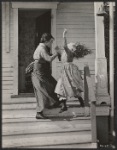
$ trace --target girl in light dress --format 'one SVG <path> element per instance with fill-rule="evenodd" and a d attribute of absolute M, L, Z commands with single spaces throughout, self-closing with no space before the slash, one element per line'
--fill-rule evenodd
<path fill-rule="evenodd" d="M 76 50 L 76 46 L 75 43 L 71 43 L 67 44 L 66 33 L 67 35 L 67 29 L 65 29 L 63 33 L 64 45 L 64 50 L 62 54 L 61 53 L 62 70 L 61 77 L 59 79 L 55 88 L 55 94 L 56 92 L 62 105 L 61 109 L 59 113 L 63 113 L 62 112 L 67 110 L 66 101 L 68 97 L 74 97 L 78 98 L 80 103 L 81 107 L 84 107 L 84 102 L 80 93 L 84 91 L 83 86 L 82 78 L 80 72 L 78 68 L 73 62 L 74 56 L 75 58 L 74 51 Z"/>

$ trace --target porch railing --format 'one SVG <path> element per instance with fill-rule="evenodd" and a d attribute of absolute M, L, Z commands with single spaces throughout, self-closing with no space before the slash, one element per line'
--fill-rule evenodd
<path fill-rule="evenodd" d="M 97 143 L 97 133 L 96 129 L 97 131 L 96 124 L 96 99 L 93 85 L 92 84 L 90 73 L 89 67 L 87 64 L 84 68 L 84 92 L 85 90 L 84 95 L 85 103 L 85 107 L 89 107 L 90 108 L 91 122 L 92 139 L 92 143 Z"/>

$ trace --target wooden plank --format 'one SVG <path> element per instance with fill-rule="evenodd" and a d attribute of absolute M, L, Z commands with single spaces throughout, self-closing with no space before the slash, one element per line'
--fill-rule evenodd
<path fill-rule="evenodd" d="M 2 81 L 2 85 L 13 85 L 13 81 Z"/>
<path fill-rule="evenodd" d="M 7 77 L 13 77 L 13 72 L 2 72 L 2 76 Z"/>
<path fill-rule="evenodd" d="M 13 57 L 9 55 L 10 56 L 5 55 L 4 50 L 5 52 L 5 47 L 2 54 L 2 64 L 6 62 L 12 63 L 13 59 Z M 10 54 L 9 52 L 8 54 Z M 7 53 L 6 52 L 6 54 L 7 54 Z"/>
<path fill-rule="evenodd" d="M 73 41 L 77 41 L 78 42 L 83 41 L 80 43 L 84 42 L 88 42 L 86 43 L 91 42 L 95 41 L 93 40 L 95 39 L 88 37 L 90 38 L 86 37 L 76 37 L 73 35 L 71 35 L 67 37 L 67 39 L 70 43 L 70 40 L 72 42 Z M 59 40 L 60 42 L 61 38 L 57 37 L 57 38 L 57 42 Z"/>
<path fill-rule="evenodd" d="M 92 10 L 86 9 L 77 9 L 79 8 L 75 9 L 69 9 L 65 7 L 64 9 L 59 8 L 57 9 L 57 13 L 61 13 L 61 12 L 65 13 L 63 12 L 68 13 L 82 13 L 87 14 L 85 13 L 89 14 L 93 14 L 94 12 L 94 10 L 90 9 Z"/>
<path fill-rule="evenodd" d="M 6 4 L 6 10 L 5 15 L 6 13 L 5 24 L 5 35 L 6 33 L 5 38 L 5 48 L 7 53 L 9 53 L 10 52 L 9 47 L 10 43 L 9 39 L 10 41 L 9 37 L 10 33 L 9 28 L 10 16 L 9 18 L 10 11 L 10 7 L 9 2 L 4 3 Z"/>
<path fill-rule="evenodd" d="M 69 33 L 67 37 L 69 38 L 69 37 L 75 37 L 75 38 L 90 38 L 91 39 L 96 37 L 94 37 L 95 35 L 94 34 L 82 34 L 82 33 L 81 34 L 78 34 L 78 33 L 72 33 L 72 32 L 69 32 Z M 58 32 L 58 34 L 57 34 L 57 38 L 62 38 L 62 31 Z M 66 25 L 64 25 L 56 30 L 60 30 L 61 29 L 64 30 L 65 27 L 66 27 Z M 68 31 L 70 29 L 67 24 Z M 81 30 L 81 28 L 80 29 L 77 29 L 77 30 Z M 72 27 L 72 30 L 74 27 Z M 82 30 L 84 29 L 82 28 Z M 75 29 L 76 30 L 76 29 Z"/>
<path fill-rule="evenodd" d="M 11 98 L 11 94 L 7 93 L 4 93 L 4 89 L 2 92 L 2 104 L 3 106 L 3 101 L 7 99 L 10 101 L 11 100 L 10 96 Z"/>
<path fill-rule="evenodd" d="M 16 110 L 20 109 L 18 110 L 32 109 L 36 109 L 36 102 L 32 102 L 34 103 L 30 103 L 16 104 L 5 104 L 2 106 L 2 110 Z M 9 103 L 10 103 L 10 102 L 9 101 Z"/>
<path fill-rule="evenodd" d="M 52 118 L 47 120 L 48 119 L 43 120 L 39 119 L 41 120 L 37 120 L 35 117 L 25 118 L 7 118 L 9 119 L 5 118 L 2 118 L 2 120 L 3 126 L 5 124 L 20 123 L 29 123 L 33 122 L 34 125 L 36 121 L 37 122 L 49 122 L 54 121 L 52 122 L 56 121 L 59 122 L 57 121 L 61 122 L 62 120 L 62 122 L 67 121 L 71 121 L 75 120 L 78 121 L 79 124 L 87 124 L 85 123 L 90 124 L 91 122 L 90 121 L 90 117 L 83 117 L 85 116 L 81 117 L 70 118 L 68 119 L 69 118 L 63 119 L 65 118 L 58 118 L 57 120 L 56 116 Z"/>
<path fill-rule="evenodd" d="M 11 90 L 4 90 L 2 91 L 2 95 L 5 94 L 13 94 L 13 90 L 9 89 Z"/>
<path fill-rule="evenodd" d="M 94 34 L 90 35 L 84 34 L 80 34 L 80 35 L 76 33 L 75 34 L 69 33 L 68 38 L 68 39 L 71 38 L 75 38 L 76 39 L 77 37 L 78 40 L 85 41 L 94 41 Z M 57 34 L 57 38 L 59 41 L 61 37 L 62 39 L 62 33 L 60 31 L 58 35 Z M 66 26 L 64 26 L 63 31 L 65 27 Z M 81 29 L 79 30 L 83 30 L 85 29 Z M 86 35 L 86 36 L 85 37 L 85 35 Z"/>
<path fill-rule="evenodd" d="M 31 133 L 31 135 L 15 136 L 11 136 L 5 137 L 3 136 L 2 140 L 2 144 L 3 148 L 6 147 L 14 147 L 16 148 L 21 147 L 34 146 L 51 145 L 63 144 L 80 143 L 91 142 L 91 136 L 90 132 L 86 131 L 88 132 L 84 131 L 86 132 L 82 132 L 78 134 L 77 132 L 72 133 L 69 137 L 68 134 L 69 136 L 69 131 L 68 133 L 58 134 L 60 133 L 56 134 L 44 134 L 40 135 L 36 134 L 32 135 Z"/>
<path fill-rule="evenodd" d="M 88 103 L 90 103 L 90 109 L 91 119 L 91 123 L 92 131 L 91 129 L 92 133 L 92 143 L 96 143 L 97 141 L 97 133 L 96 129 L 97 131 L 96 124 L 96 99 L 94 90 L 92 82 L 90 75 L 90 73 L 89 66 L 85 66 L 84 71 L 85 84 L 86 88 L 85 88 L 87 93 L 85 95 L 87 96 L 85 96 L 87 100 Z"/>
<path fill-rule="evenodd" d="M 58 10 L 65 10 L 65 9 L 69 10 L 73 9 L 74 11 L 74 9 L 79 10 L 93 10 L 93 2 L 92 4 L 90 3 L 86 4 L 88 3 L 82 3 L 76 2 L 78 3 L 74 3 L 70 2 L 72 3 L 60 3 L 58 6 Z"/>
<path fill-rule="evenodd" d="M 13 76 L 11 77 L 3 76 L 2 79 L 4 81 L 13 81 Z"/>
<path fill-rule="evenodd" d="M 89 28 L 82 30 L 78 29 L 80 30 L 76 30 L 73 28 L 72 30 L 70 27 L 69 32 L 69 33 L 76 34 L 89 34 L 90 37 L 90 33 L 91 34 L 95 35 L 95 33 L 94 29 L 89 29 Z M 60 31 L 61 34 L 63 31 L 62 27 L 61 29 L 60 27 L 59 30 L 57 28 L 57 33 L 58 35 Z M 65 23 L 64 25 L 66 25 Z M 67 25 L 69 25 L 68 23 Z M 82 29 L 82 28 L 81 27 L 81 29 Z"/>
<path fill-rule="evenodd" d="M 92 18 L 86 17 L 80 17 L 82 18 L 78 17 L 77 18 L 73 17 L 73 18 L 68 17 L 64 17 L 62 18 L 57 18 L 57 24 L 61 22 L 64 23 L 65 21 L 68 25 L 70 21 L 71 22 L 81 22 L 85 24 L 86 22 L 90 22 L 94 23 L 94 18 L 90 17 Z"/>
<path fill-rule="evenodd" d="M 86 77 L 86 78 L 88 84 L 89 94 L 89 98 L 90 102 L 96 101 L 95 93 L 93 87 L 93 85 L 91 77 Z"/>
<path fill-rule="evenodd" d="M 13 90 L 13 85 L 3 85 L 2 88 L 2 90 Z"/>
<path fill-rule="evenodd" d="M 52 15 L 51 20 L 51 32 L 54 38 L 55 37 L 56 37 L 56 9 L 52 9 L 51 12 L 51 17 Z M 55 61 L 52 62 L 52 74 L 55 79 L 56 79 L 56 68 L 57 70 L 56 65 L 56 58 Z M 52 48 L 54 52 L 54 47 L 56 47 L 56 38 L 55 39 L 55 40 L 52 47 Z M 53 51 L 52 53 L 54 53 Z"/>
<path fill-rule="evenodd" d="M 54 116 L 59 117 L 72 117 L 76 116 L 74 117 L 80 116 L 84 116 L 85 111 L 84 108 L 78 107 L 80 108 L 76 107 L 69 107 L 68 110 L 62 113 L 59 113 L 60 109 L 61 108 L 46 109 L 44 111 L 44 115 L 50 117 L 50 118 L 52 117 L 56 117 Z M 36 115 L 36 109 L 29 109 L 25 110 L 27 109 L 23 110 L 22 109 L 20 110 L 14 110 L 16 111 L 12 110 L 3 110 L 2 114 L 3 116 L 3 118 L 19 118 L 24 117 L 22 118 L 31 117 L 35 117 Z"/>
<path fill-rule="evenodd" d="M 86 24 L 82 22 L 78 22 L 77 20 L 74 22 L 69 22 L 69 24 L 66 22 L 60 22 L 56 24 L 59 25 L 73 25 L 71 26 L 78 25 L 76 26 L 83 25 L 88 25 L 86 26 L 92 25 L 90 26 L 94 25 L 94 22 L 87 22 L 87 24 Z"/>
<path fill-rule="evenodd" d="M 91 123 L 87 124 L 88 123 L 80 124 L 79 123 L 78 119 L 77 121 L 62 121 L 60 122 L 56 121 L 52 122 L 54 121 L 48 122 L 41 122 L 40 124 L 40 121 L 33 123 L 35 122 L 29 123 L 31 122 L 21 123 L 4 124 L 2 128 L 2 135 L 9 136 L 7 135 L 11 136 L 12 134 L 12 136 L 17 135 L 17 136 L 22 135 L 36 134 L 40 134 L 44 133 L 48 134 L 49 133 L 62 133 L 71 132 L 72 135 L 72 132 L 76 132 L 89 131 L 91 130 Z M 70 123 L 72 122 L 72 124 Z"/>
<path fill-rule="evenodd" d="M 14 59 L 13 58 L 14 68 L 14 79 L 13 77 L 14 84 L 14 88 L 13 92 L 14 94 L 18 94 L 18 8 L 14 8 L 16 9 L 13 9 L 13 26 L 14 24 L 13 32 L 14 36 L 13 41 L 13 49 L 14 47 L 13 51 L 13 55 Z"/>
<path fill-rule="evenodd" d="M 13 68 L 11 67 L 3 67 L 2 70 L 2 72 L 13 72 Z"/>
<path fill-rule="evenodd" d="M 64 143 L 64 145 L 60 145 L 52 146 L 53 145 L 49 146 L 36 146 L 38 147 L 34 146 L 33 147 L 34 148 L 73 148 L 71 149 L 76 148 L 76 149 L 83 148 L 87 149 L 90 148 L 97 148 L 97 143 L 87 143 L 79 144 L 81 143 L 77 144 L 69 144 L 65 145 Z M 32 147 L 28 147 L 31 148 L 32 148 Z"/>
<path fill-rule="evenodd" d="M 78 13 L 75 15 L 74 16 L 71 12 L 71 15 L 70 15 L 63 13 L 64 14 L 59 15 L 61 14 L 57 15 L 57 22 L 62 21 L 62 20 L 65 21 L 70 21 L 70 22 L 74 20 L 79 22 L 80 21 L 84 21 L 86 18 L 86 21 L 90 22 L 94 21 L 94 16 L 90 16 L 89 14 L 89 16 L 85 15 L 86 16 L 82 15 L 78 15 Z"/>
<path fill-rule="evenodd" d="M 92 133 L 92 143 L 96 143 L 97 141 L 97 133 L 96 120 L 96 108 L 95 104 L 96 104 L 93 100 L 91 103 L 91 127 L 92 131 L 91 129 Z"/>
<path fill-rule="evenodd" d="M 25 2 L 21 3 L 23 2 L 12 2 L 12 8 L 27 8 L 32 9 L 33 8 L 40 9 L 38 8 L 43 9 L 41 8 L 46 9 L 56 9 L 57 7 L 58 2 L 36 2 L 32 3 L 34 2 L 27 2 L 29 3 Z"/>
<path fill-rule="evenodd" d="M 29 102 L 24 103 L 26 102 L 21 103 L 17 104 L 19 103 L 10 103 L 11 100 L 8 101 L 10 102 L 5 103 L 7 102 L 3 102 L 4 105 L 2 106 L 2 110 L 25 110 L 29 109 L 27 110 L 32 109 L 36 109 L 36 105 L 37 105 L 35 101 L 31 102 L 33 101 Z M 67 106 L 70 107 L 78 107 L 79 109 L 80 105 L 80 104 L 78 100 L 72 101 L 74 100 L 70 101 L 70 99 L 67 103 Z M 59 108 L 61 107 L 60 105 Z"/>
<path fill-rule="evenodd" d="M 3 69 L 4 68 L 8 68 L 9 67 L 13 68 L 13 65 L 9 63 L 5 62 L 3 63 L 2 64 Z"/>
<path fill-rule="evenodd" d="M 5 99 L 3 103 L 4 104 L 23 104 L 26 103 L 24 104 L 31 103 L 36 103 L 36 98 L 34 97 L 20 97 L 20 96 L 17 98 L 12 98 L 9 100 L 10 99 Z"/>
<path fill-rule="evenodd" d="M 59 12 L 58 14 L 57 12 L 57 17 L 61 17 L 60 18 L 67 16 L 68 17 L 94 17 L 94 13 L 93 12 L 91 13 L 87 13 L 83 12 L 85 13 L 79 12 L 75 13 L 77 12 L 73 13 L 69 12 Z"/>
<path fill-rule="evenodd" d="M 65 112 L 61 114 L 59 114 L 59 112 L 60 108 L 53 109 L 47 110 L 43 113 L 46 115 L 51 118 L 58 117 L 58 118 L 65 117 L 72 117 L 76 116 L 74 117 L 80 116 L 78 117 L 84 116 L 85 111 L 84 110 L 84 109 L 77 107 L 71 108 L 73 107 L 69 108 L 67 108 L 69 109 Z M 7 118 L 12 118 L 10 119 L 15 118 L 31 118 L 31 117 L 35 118 L 36 114 L 36 109 L 26 109 L 24 110 L 20 109 L 22 110 L 2 110 L 2 114 L 4 119 Z M 96 116 L 109 116 L 110 114 L 110 110 L 108 106 L 102 106 L 100 107 L 96 107 Z"/>
<path fill-rule="evenodd" d="M 68 43 L 72 42 L 77 43 L 75 42 L 79 42 L 83 44 L 88 48 L 91 49 L 95 49 L 95 44 L 93 39 L 88 41 L 87 39 L 83 38 L 75 38 L 71 37 L 69 38 L 68 39 Z M 62 46 L 63 44 L 63 40 L 61 38 L 57 38 L 57 45 Z"/>

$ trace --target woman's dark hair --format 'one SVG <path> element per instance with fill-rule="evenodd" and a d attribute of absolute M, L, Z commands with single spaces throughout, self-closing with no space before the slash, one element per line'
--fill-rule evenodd
<path fill-rule="evenodd" d="M 43 43 L 50 41 L 50 39 L 54 39 L 54 38 L 51 34 L 47 33 L 44 33 L 41 38 L 40 42 Z"/>

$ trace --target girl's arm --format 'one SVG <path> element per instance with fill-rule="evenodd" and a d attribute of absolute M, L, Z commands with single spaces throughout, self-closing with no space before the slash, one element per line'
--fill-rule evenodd
<path fill-rule="evenodd" d="M 64 43 L 64 48 L 67 54 L 68 53 L 70 52 L 70 51 L 67 46 L 67 40 L 66 36 L 67 32 L 67 29 L 64 29 L 63 35 Z"/>

